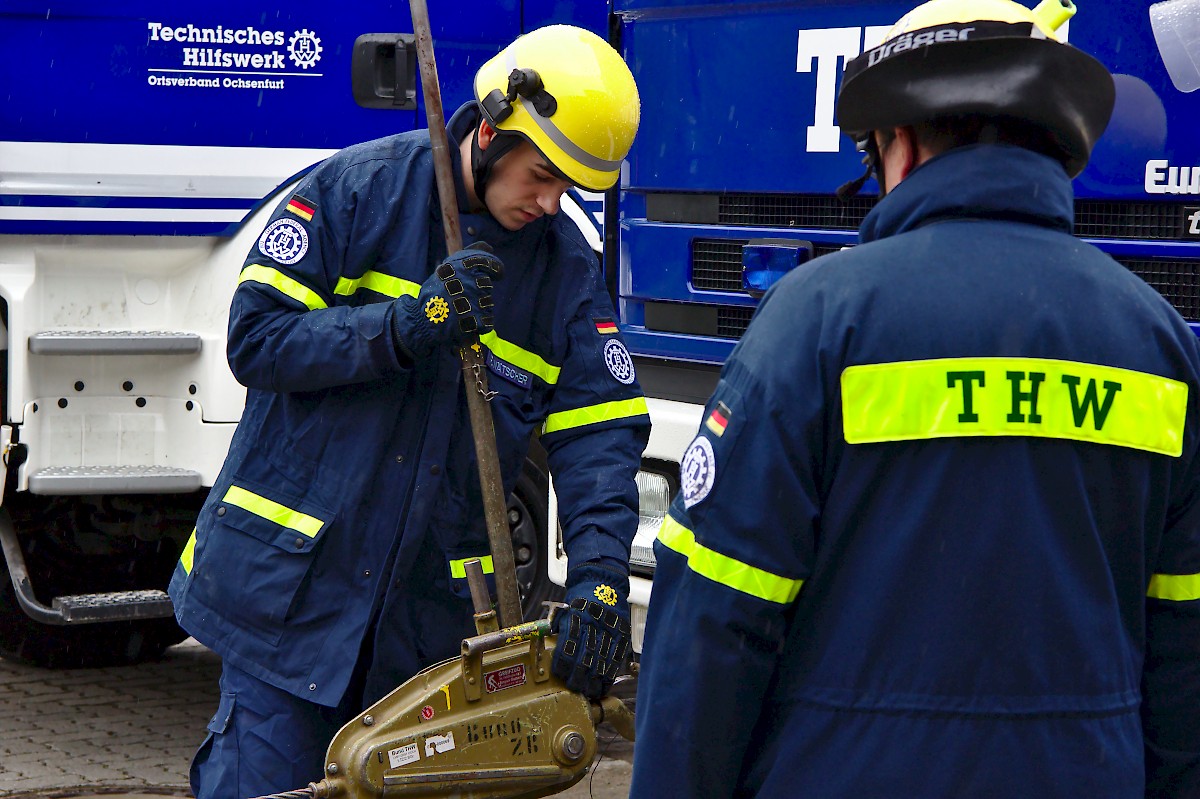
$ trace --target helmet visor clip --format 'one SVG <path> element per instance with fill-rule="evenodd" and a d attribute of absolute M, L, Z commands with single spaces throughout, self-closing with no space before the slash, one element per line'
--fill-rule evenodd
<path fill-rule="evenodd" d="M 539 74 L 534 69 L 524 69 L 516 68 L 509 74 L 507 100 L 510 105 L 519 95 L 529 101 L 540 116 L 545 117 L 551 117 L 557 110 L 557 102 L 553 95 L 546 91 Z"/>
<path fill-rule="evenodd" d="M 490 125 L 495 126 L 503 122 L 512 114 L 513 110 L 510 99 L 506 98 L 505 94 L 498 89 L 494 89 L 486 95 L 480 103 Z"/>

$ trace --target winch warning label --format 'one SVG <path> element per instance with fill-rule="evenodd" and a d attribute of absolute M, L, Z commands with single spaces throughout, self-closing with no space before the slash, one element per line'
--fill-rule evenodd
<path fill-rule="evenodd" d="M 484 674 L 484 685 L 488 693 L 492 693 L 526 684 L 526 674 L 524 665 L 519 664 Z"/>
<path fill-rule="evenodd" d="M 318 68 L 323 49 L 319 34 L 306 28 L 290 31 L 261 29 L 253 26 L 233 27 L 202 27 L 189 23 L 180 25 L 151 20 L 147 25 L 147 41 L 165 56 L 158 65 L 147 68 L 147 83 L 152 86 L 170 88 L 284 90 L 288 77 L 322 77 Z"/>

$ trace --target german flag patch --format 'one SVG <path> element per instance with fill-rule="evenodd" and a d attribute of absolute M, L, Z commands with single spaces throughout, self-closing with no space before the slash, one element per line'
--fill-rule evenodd
<path fill-rule="evenodd" d="M 732 415 L 730 409 L 724 403 L 719 401 L 705 422 L 705 426 L 714 434 L 718 437 L 722 436 Z"/>
<path fill-rule="evenodd" d="M 316 205 L 299 195 L 294 195 L 286 206 L 286 210 L 300 217 L 306 221 L 311 221 L 316 211 Z"/>
<path fill-rule="evenodd" d="M 593 318 L 597 331 L 602 335 L 609 335 L 619 333 L 618 327 L 612 319 L 607 317 L 601 317 L 599 318 Z"/>

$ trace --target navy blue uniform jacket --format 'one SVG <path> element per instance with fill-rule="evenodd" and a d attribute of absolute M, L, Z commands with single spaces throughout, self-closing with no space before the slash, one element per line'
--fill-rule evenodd
<path fill-rule="evenodd" d="M 247 404 L 224 465 L 172 581 L 170 592 L 182 627 L 240 669 L 282 689 L 325 706 L 337 705 L 349 682 L 364 636 L 374 623 L 374 657 L 392 669 L 390 688 L 425 665 L 456 654 L 462 636 L 474 633 L 462 562 L 488 552 L 472 438 L 456 354 L 448 350 L 414 364 L 401 362 L 391 331 L 395 296 L 413 295 L 446 255 L 428 133 L 418 130 L 351 147 L 322 162 L 280 205 L 247 260 L 230 311 L 228 354 L 233 373 L 248 389 Z M 544 217 L 512 233 L 488 216 L 462 213 L 463 242 L 487 241 L 507 268 L 495 287 L 496 329 L 482 338 L 495 397 L 491 401 L 506 492 L 516 484 L 532 434 L 540 430 L 557 491 L 564 541 L 571 565 L 602 559 L 626 563 L 637 522 L 636 472 L 650 423 L 627 349 L 604 321 L 613 316 L 594 255 L 566 214 Z M 473 106 L 465 106 L 449 123 L 451 142 L 462 140 L 478 118 Z"/>
<path fill-rule="evenodd" d="M 861 245 L 800 266 L 769 292 L 728 363 L 682 466 L 682 487 L 655 546 L 658 559 L 639 693 L 634 796 L 887 797 L 1200 797 L 1200 477 L 1197 460 L 1200 365 L 1194 333 L 1163 298 L 1120 264 L 1070 235 L 1074 201 L 1069 179 L 1050 158 L 1004 145 L 953 149 L 919 167 L 877 204 L 860 228 Z"/>

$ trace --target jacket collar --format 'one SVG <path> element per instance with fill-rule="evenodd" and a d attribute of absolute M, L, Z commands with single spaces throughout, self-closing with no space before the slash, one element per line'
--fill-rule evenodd
<path fill-rule="evenodd" d="M 462 164 L 460 151 L 458 146 L 479 124 L 481 117 L 481 113 L 476 103 L 472 101 L 464 104 L 453 114 L 447 125 L 448 146 L 450 151 L 456 194 L 460 213 L 470 213 L 466 197 L 466 190 L 462 174 Z"/>
<path fill-rule="evenodd" d="M 951 149 L 925 162 L 878 202 L 864 220 L 859 230 L 860 244 L 896 235 L 939 220 L 963 218 L 1004 219 L 1055 228 L 1071 233 L 1073 220 L 1073 191 L 1071 181 L 1057 161 L 1029 150 L 1007 145 L 982 144 Z"/>

